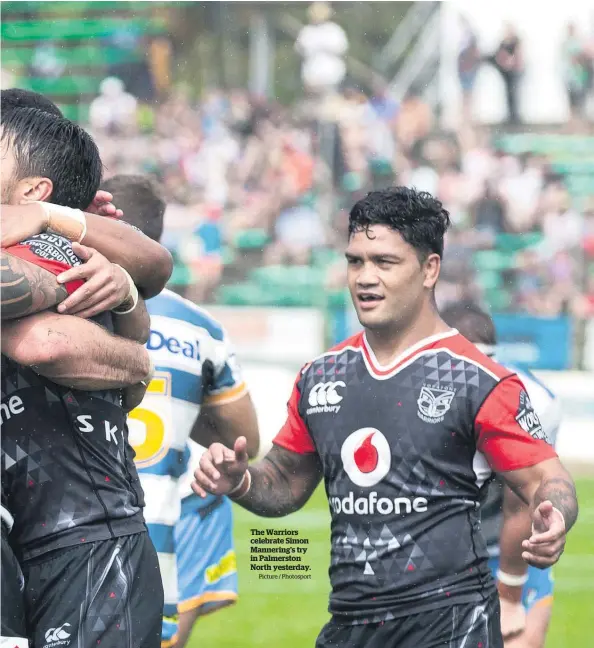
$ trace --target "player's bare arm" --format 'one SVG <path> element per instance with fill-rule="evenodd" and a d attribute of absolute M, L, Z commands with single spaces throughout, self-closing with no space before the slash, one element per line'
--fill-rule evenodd
<path fill-rule="evenodd" d="M 282 517 L 298 510 L 307 502 L 322 478 L 322 468 L 318 455 L 314 453 L 298 454 L 275 445 L 263 459 L 248 468 L 248 460 L 245 437 L 240 437 L 235 443 L 233 451 L 218 443 L 213 444 L 202 456 L 199 467 L 195 472 L 195 481 L 192 486 L 193 491 L 204 498 L 207 492 L 220 495 L 228 495 L 248 511 L 263 517 Z"/>
<path fill-rule="evenodd" d="M 234 401 L 220 404 L 204 405 L 191 433 L 191 438 L 201 445 L 208 447 L 217 441 L 231 449 L 239 437 L 244 436 L 247 441 L 247 451 L 249 458 L 253 458 L 257 455 L 259 447 L 259 430 L 256 412 L 250 395 L 246 393 Z"/>
<path fill-rule="evenodd" d="M 37 312 L 52 308 L 65 299 L 68 295 L 65 286 L 59 284 L 53 274 L 35 265 L 13 256 L 2 250 L 1 255 L 1 320 L 7 320 L 24 317 Z"/>
<path fill-rule="evenodd" d="M 530 507 L 532 530 L 531 537 L 522 543 L 524 550 L 522 557 L 527 563 L 540 568 L 546 568 L 556 563 L 563 552 L 567 533 L 575 523 L 578 515 L 578 504 L 574 481 L 557 458 L 552 458 L 530 467 L 501 473 L 508 486 Z"/>
<path fill-rule="evenodd" d="M 114 332 L 121 337 L 144 344 L 148 341 L 150 333 L 150 317 L 148 313 L 144 299 L 140 296 L 137 304 L 132 312 L 124 314 L 119 314 L 114 310 Z"/>
<path fill-rule="evenodd" d="M 128 271 L 144 298 L 153 297 L 163 289 L 171 274 L 173 267 L 172 258 L 168 250 L 139 231 L 122 222 L 96 214 L 85 213 L 86 233 L 84 237 L 84 244 L 106 256 L 112 262 L 122 266 Z M 29 237 L 47 231 L 49 223 L 46 210 L 39 204 L 26 204 L 22 205 L 3 205 L 2 214 L 2 247 L 13 245 Z"/>
<path fill-rule="evenodd" d="M 94 322 L 70 316 L 44 312 L 23 319 L 3 322 L 1 333 L 2 353 L 22 366 L 29 367 L 58 384 L 82 390 L 104 390 L 125 387 L 138 383 L 150 376 L 152 365 L 148 351 L 138 343 L 115 336 Z"/>

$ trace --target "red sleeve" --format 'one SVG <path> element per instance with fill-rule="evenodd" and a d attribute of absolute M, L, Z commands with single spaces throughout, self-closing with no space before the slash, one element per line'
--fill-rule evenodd
<path fill-rule="evenodd" d="M 498 384 L 484 402 L 475 419 L 475 430 L 478 450 L 483 453 L 493 470 L 502 472 L 529 467 L 557 456 L 555 449 L 545 441 L 546 437 L 539 419 L 533 408 L 524 386 L 517 376 L 511 376 Z"/>
<path fill-rule="evenodd" d="M 37 237 L 32 237 L 31 239 L 13 246 L 4 249 L 6 252 L 25 261 L 37 266 L 57 276 L 63 272 L 78 264 L 72 261 L 77 258 L 71 248 L 70 242 L 63 238 L 58 247 L 53 244 L 48 244 Z M 76 289 L 83 285 L 83 281 L 79 280 L 68 283 L 64 285 L 69 295 L 73 293 Z M 66 254 L 66 249 L 68 245 L 70 254 Z"/>
<path fill-rule="evenodd" d="M 277 435 L 273 440 L 273 443 L 286 449 L 300 454 L 315 453 L 316 449 L 306 425 L 298 411 L 298 405 L 300 397 L 300 392 L 298 387 L 298 383 L 301 377 L 300 375 L 295 382 L 289 401 L 287 405 L 288 413 L 287 420 Z"/>

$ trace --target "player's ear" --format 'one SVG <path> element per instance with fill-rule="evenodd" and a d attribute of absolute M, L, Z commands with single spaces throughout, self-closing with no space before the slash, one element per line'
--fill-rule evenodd
<path fill-rule="evenodd" d="M 434 288 L 439 276 L 441 263 L 441 259 L 439 255 L 435 253 L 429 255 L 425 261 L 423 270 L 424 272 L 424 278 L 423 287 L 430 289 Z"/>
<path fill-rule="evenodd" d="M 29 177 L 23 179 L 18 182 L 13 195 L 16 204 L 21 204 L 33 201 L 48 201 L 52 195 L 53 189 L 53 183 L 48 177 Z"/>

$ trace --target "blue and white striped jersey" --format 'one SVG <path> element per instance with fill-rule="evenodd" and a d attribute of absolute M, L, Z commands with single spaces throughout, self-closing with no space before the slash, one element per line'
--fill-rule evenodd
<path fill-rule="evenodd" d="M 510 370 L 517 374 L 525 387 L 533 409 L 540 421 L 545 438 L 550 445 L 555 445 L 558 432 L 561 423 L 562 411 L 560 400 L 531 372 L 512 365 L 505 365 Z M 503 481 L 498 476 L 490 485 L 485 501 L 481 508 L 481 525 L 490 557 L 499 557 L 499 539 L 503 518 L 502 508 L 503 504 Z"/>
<path fill-rule="evenodd" d="M 175 614 L 178 598 L 173 529 L 180 517 L 182 493 L 180 489 L 180 476 L 188 474 L 191 453 L 188 444 L 190 432 L 203 406 L 214 406 L 229 402 L 243 396 L 247 390 L 233 351 L 221 325 L 203 309 L 165 289 L 161 294 L 146 302 L 151 319 L 151 330 L 147 346 L 155 366 L 155 373 L 142 404 L 129 414 L 130 440 L 136 452 L 135 461 L 144 491 L 146 504 L 144 515 L 152 540 L 158 553 L 165 591 L 166 615 Z"/>

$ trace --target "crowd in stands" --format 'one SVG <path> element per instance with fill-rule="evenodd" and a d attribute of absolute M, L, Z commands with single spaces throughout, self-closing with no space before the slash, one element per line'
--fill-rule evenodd
<path fill-rule="evenodd" d="M 251 97 L 243 90 L 211 91 L 198 104 L 180 91 L 150 111 L 138 110 L 134 124 L 115 98 L 111 120 L 108 97 L 103 99 L 101 115 L 91 126 L 106 165 L 106 176 L 124 172 L 153 173 L 164 187 L 168 201 L 166 242 L 177 258 L 173 287 L 199 302 L 221 300 L 230 303 L 270 303 L 268 286 L 284 284 L 289 293 L 284 304 L 306 305 L 319 298 L 319 293 L 341 293 L 345 269 L 341 254 L 345 242 L 349 206 L 369 190 L 395 184 L 411 185 L 438 196 L 450 212 L 453 225 L 448 237 L 438 300 L 443 304 L 455 299 L 476 297 L 497 312 L 511 311 L 551 316 L 567 313 L 583 317 L 594 315 L 594 138 L 583 135 L 506 135 L 493 129 L 466 126 L 458 132 L 441 132 L 431 108 L 414 92 L 398 103 L 379 80 L 368 95 L 352 85 L 322 101 L 304 101 L 289 107 Z"/>

